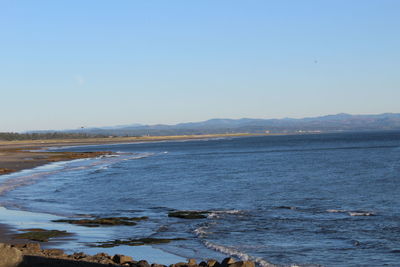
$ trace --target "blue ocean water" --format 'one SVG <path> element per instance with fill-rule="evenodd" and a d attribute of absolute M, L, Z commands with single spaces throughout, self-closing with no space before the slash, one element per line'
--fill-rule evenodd
<path fill-rule="evenodd" d="M 60 148 L 64 151 L 112 151 L 118 153 L 113 156 L 54 164 L 41 169 L 5 176 L 1 180 L 0 189 L 5 188 L 0 200 L 3 205 L 66 216 L 149 216 L 149 220 L 132 227 L 123 226 L 110 228 L 94 241 L 148 237 L 186 238 L 184 240 L 154 246 L 166 252 L 186 258 L 215 258 L 220 260 L 228 255 L 243 259 L 255 260 L 262 267 L 271 263 L 281 266 L 400 266 L 400 132 L 382 132 L 377 133 L 353 133 L 248 137 L 142 143 Z M 188 220 L 168 217 L 168 212 L 174 210 L 202 210 L 210 212 L 207 218 L 198 220 Z M 81 249 L 87 246 L 81 239 L 76 245 Z"/>

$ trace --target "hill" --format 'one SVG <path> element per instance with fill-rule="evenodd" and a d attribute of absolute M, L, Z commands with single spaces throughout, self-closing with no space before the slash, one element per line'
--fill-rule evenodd
<path fill-rule="evenodd" d="M 198 122 L 182 123 L 174 125 L 166 125 L 162 124 L 154 125 L 142 125 L 138 124 L 122 126 L 110 127 L 89 128 L 76 130 L 69 130 L 63 132 L 76 133 L 83 133 L 92 135 L 115 136 L 131 136 L 154 135 L 177 135 L 200 134 L 237 133 L 300 133 L 331 132 L 354 131 L 373 131 L 400 130 L 400 114 L 392 113 L 388 113 L 373 115 L 355 115 L 340 113 L 340 114 L 298 119 L 291 118 L 277 119 L 253 119 L 249 118 L 235 119 L 211 119 L 206 121 Z"/>

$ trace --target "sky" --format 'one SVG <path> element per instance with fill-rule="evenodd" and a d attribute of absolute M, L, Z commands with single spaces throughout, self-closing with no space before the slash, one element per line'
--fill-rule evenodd
<path fill-rule="evenodd" d="M 336 0 L 332 1 L 310 0 L 248 0 L 244 1 L 232 0 L 157 0 L 107 0 L 34 0 L 0 0 L 0 131 L 16 131 L 50 129 L 70 129 L 84 127 L 119 125 L 138 123 L 149 124 L 170 124 L 219 118 L 298 118 L 340 113 L 365 114 L 400 112 L 400 0 Z"/>

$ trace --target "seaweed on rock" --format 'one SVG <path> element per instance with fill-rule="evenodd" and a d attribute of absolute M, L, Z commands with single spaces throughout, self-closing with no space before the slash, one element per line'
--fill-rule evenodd
<path fill-rule="evenodd" d="M 137 224 L 136 222 L 141 220 L 145 220 L 149 218 L 145 216 L 141 217 L 109 217 L 105 218 L 85 219 L 76 219 L 78 220 L 71 219 L 67 219 L 53 220 L 53 222 L 65 223 L 74 224 L 82 226 L 91 227 L 108 226 L 123 225 L 132 226 Z"/>
<path fill-rule="evenodd" d="M 16 234 L 14 237 L 17 239 L 26 239 L 34 241 L 43 242 L 48 242 L 50 238 L 56 237 L 67 236 L 72 234 L 65 231 L 53 230 L 48 230 L 37 228 L 33 228 L 35 229 L 23 229 L 19 231 L 24 231 L 24 233 Z"/>

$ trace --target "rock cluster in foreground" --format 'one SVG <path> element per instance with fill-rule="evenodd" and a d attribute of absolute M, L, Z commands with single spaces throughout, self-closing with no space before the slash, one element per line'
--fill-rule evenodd
<path fill-rule="evenodd" d="M 83 253 L 65 254 L 63 250 L 57 249 L 41 249 L 40 244 L 38 243 L 34 243 L 10 245 L 0 243 L 0 267 L 23 267 L 28 266 L 32 267 L 41 266 L 55 266 L 72 267 L 76 266 L 85 267 L 118 266 L 145 267 L 255 267 L 255 263 L 250 261 L 236 261 L 232 258 L 226 258 L 221 262 L 214 260 L 203 261 L 198 264 L 195 259 L 189 259 L 188 262 L 181 262 L 168 266 L 154 263 L 150 265 L 146 260 L 135 261 L 132 257 L 119 254 L 112 256 L 105 253 L 99 253 L 95 255 L 88 255 Z"/>

